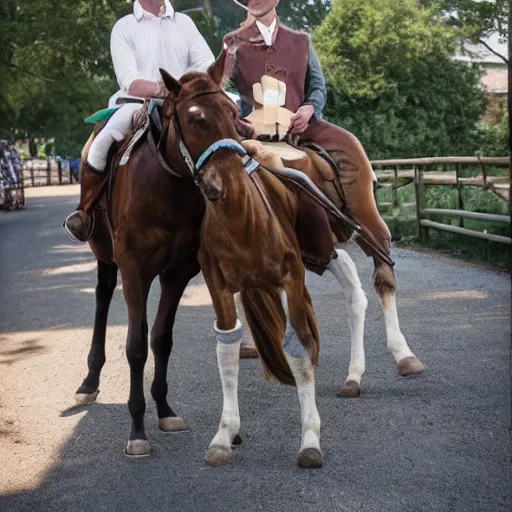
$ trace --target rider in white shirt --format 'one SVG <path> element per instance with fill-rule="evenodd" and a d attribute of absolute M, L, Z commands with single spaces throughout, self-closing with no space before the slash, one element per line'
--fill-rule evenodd
<path fill-rule="evenodd" d="M 120 90 L 110 98 L 109 106 L 113 107 L 121 105 L 98 134 L 90 146 L 87 161 L 82 170 L 81 183 L 81 195 L 79 208 L 67 218 L 64 225 L 69 234 L 76 240 L 85 241 L 90 237 L 93 225 L 90 213 L 94 207 L 107 180 L 107 174 L 105 170 L 108 152 L 113 142 L 122 140 L 131 128 L 134 113 L 139 110 L 144 99 L 149 97 L 160 98 L 165 96 L 166 90 L 160 79 L 159 67 L 165 70 L 178 79 L 189 69 L 206 70 L 214 60 L 214 56 L 192 20 L 184 14 L 175 12 L 169 0 L 134 0 L 133 13 L 117 21 L 111 32 L 111 53 L 114 69 Z"/>

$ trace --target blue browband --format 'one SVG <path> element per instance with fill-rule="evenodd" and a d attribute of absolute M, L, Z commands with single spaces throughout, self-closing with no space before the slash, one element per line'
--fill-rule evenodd
<path fill-rule="evenodd" d="M 211 156 L 221 149 L 228 149 L 235 152 L 242 157 L 248 156 L 248 154 L 244 147 L 236 141 L 232 139 L 224 139 L 216 142 L 206 149 L 197 161 L 196 168 L 199 171 L 204 166 Z M 245 168 L 248 174 L 252 175 L 260 165 L 254 159 L 250 158 L 245 164 Z"/>

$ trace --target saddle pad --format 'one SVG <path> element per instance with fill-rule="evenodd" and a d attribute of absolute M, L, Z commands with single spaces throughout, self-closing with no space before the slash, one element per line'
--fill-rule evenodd
<path fill-rule="evenodd" d="M 108 108 L 102 109 L 98 111 L 92 115 L 84 119 L 84 122 L 90 124 L 96 124 L 101 122 L 109 118 L 113 113 L 117 111 L 119 107 L 116 107 L 112 108 Z"/>
<path fill-rule="evenodd" d="M 307 153 L 296 148 L 284 142 L 262 142 L 262 144 L 267 151 L 275 154 L 283 160 L 296 160 L 303 159 L 307 158 Z"/>

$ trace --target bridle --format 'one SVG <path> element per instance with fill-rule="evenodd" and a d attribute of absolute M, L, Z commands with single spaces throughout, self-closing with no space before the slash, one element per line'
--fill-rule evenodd
<path fill-rule="evenodd" d="M 169 128 L 172 122 L 175 133 L 176 140 L 182 162 L 187 169 L 197 185 L 201 184 L 206 168 L 206 164 L 215 153 L 222 149 L 227 149 L 232 151 L 241 157 L 247 159 L 244 163 L 244 167 L 250 177 L 258 169 L 259 163 L 252 158 L 241 144 L 233 139 L 224 139 L 217 141 L 208 147 L 195 162 L 184 140 L 181 127 L 177 113 L 177 109 L 178 99 L 173 98 L 174 103 L 170 114 L 164 112 L 163 116 L 165 121 L 161 136 L 157 146 L 158 153 L 161 155 L 160 148 L 164 141 L 168 141 L 168 136 Z M 197 97 L 216 94 L 225 94 L 219 90 L 211 90 L 197 93 L 190 97 L 186 97 L 187 101 L 193 100 Z"/>

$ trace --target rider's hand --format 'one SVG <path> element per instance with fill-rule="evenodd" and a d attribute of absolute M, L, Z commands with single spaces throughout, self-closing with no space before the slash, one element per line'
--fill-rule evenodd
<path fill-rule="evenodd" d="M 165 98 L 166 95 L 167 97 L 168 91 L 166 87 L 163 82 L 159 81 L 158 80 L 155 94 L 155 98 Z"/>
<path fill-rule="evenodd" d="M 291 125 L 290 130 L 292 134 L 302 134 L 307 128 L 310 120 L 314 113 L 314 107 L 311 105 L 302 105 L 297 111 L 291 118 Z"/>

